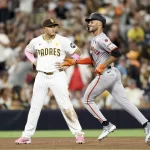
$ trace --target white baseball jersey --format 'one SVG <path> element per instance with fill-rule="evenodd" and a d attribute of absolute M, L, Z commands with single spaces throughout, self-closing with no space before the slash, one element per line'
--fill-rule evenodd
<path fill-rule="evenodd" d="M 117 48 L 117 46 L 111 42 L 109 38 L 105 35 L 107 34 L 102 33 L 98 35 L 91 40 L 91 45 L 90 54 L 91 54 L 93 59 L 95 63 L 95 66 L 97 66 L 104 63 L 110 56 L 111 55 L 111 51 Z"/>
<path fill-rule="evenodd" d="M 41 35 L 36 38 L 32 39 L 28 45 L 27 44 L 26 50 L 30 52 L 31 53 L 36 53 L 37 55 L 37 68 L 35 68 L 39 71 L 48 72 L 53 72 L 57 71 L 56 66 L 55 68 L 55 63 L 58 62 L 63 62 L 64 57 L 65 59 L 66 54 L 73 54 L 78 47 L 74 44 L 68 39 L 67 38 L 60 35 L 56 34 L 55 38 L 53 40 L 49 41 L 47 41 L 43 39 L 43 35 Z"/>
<path fill-rule="evenodd" d="M 65 37 L 56 34 L 55 38 L 50 41 L 48 41 L 44 40 L 42 35 L 36 38 L 35 38 L 27 45 L 26 50 L 31 53 L 36 53 L 37 55 L 37 68 L 36 68 L 38 72 L 36 76 L 33 88 L 33 93 L 31 101 L 31 106 L 29 111 L 28 118 L 25 128 L 24 132 L 22 133 L 22 137 L 31 137 L 34 133 L 36 128 L 40 113 L 49 90 L 50 89 L 53 94 L 64 117 L 69 128 L 74 135 L 78 134 L 82 135 L 82 129 L 78 119 L 75 114 L 75 112 L 69 96 L 68 88 L 67 79 L 66 75 L 64 71 L 58 71 L 55 66 L 56 61 L 62 63 L 67 53 L 69 55 L 73 54 L 78 47 Z M 68 118 L 68 113 L 66 113 L 66 109 L 69 112 L 71 112 L 69 117 Z M 44 72 L 54 72 L 51 74 L 47 74 Z"/>

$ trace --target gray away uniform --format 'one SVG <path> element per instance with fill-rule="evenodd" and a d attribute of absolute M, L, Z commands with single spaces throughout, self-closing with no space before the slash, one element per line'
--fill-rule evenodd
<path fill-rule="evenodd" d="M 142 124 L 142 125 L 148 121 L 137 108 L 135 105 L 134 105 L 127 99 L 124 88 L 121 81 L 121 76 L 119 70 L 116 68 L 111 64 L 111 67 L 105 69 L 102 75 L 97 75 L 89 85 L 84 95 L 84 100 L 83 98 L 84 104 L 85 106 L 90 113 L 102 123 L 102 122 L 107 120 L 100 111 L 98 107 L 95 103 L 94 101 L 97 96 L 101 94 L 106 90 L 110 92 L 115 99 L 122 107 L 124 109 L 128 112 Z M 101 64 L 102 64 L 110 57 L 111 53 L 111 51 L 117 48 L 117 46 L 111 42 L 109 38 L 103 33 L 101 33 L 92 39 L 90 53 L 95 63 L 95 67 L 96 67 Z"/>

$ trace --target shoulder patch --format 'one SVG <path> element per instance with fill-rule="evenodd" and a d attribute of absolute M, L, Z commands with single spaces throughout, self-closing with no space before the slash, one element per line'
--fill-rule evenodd
<path fill-rule="evenodd" d="M 70 47 L 73 48 L 77 47 L 76 46 L 75 44 L 71 43 L 70 42 Z"/>
<path fill-rule="evenodd" d="M 105 42 L 108 42 L 108 39 L 105 39 Z"/>

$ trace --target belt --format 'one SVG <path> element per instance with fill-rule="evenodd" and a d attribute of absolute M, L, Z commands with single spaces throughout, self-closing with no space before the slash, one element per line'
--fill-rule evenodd
<path fill-rule="evenodd" d="M 111 69 L 112 67 L 111 66 L 107 66 L 107 69 Z"/>
<path fill-rule="evenodd" d="M 104 69 L 105 71 L 111 69 L 113 67 L 111 66 L 108 66 Z"/>
<path fill-rule="evenodd" d="M 47 75 L 52 75 L 57 72 L 48 72 L 38 71 L 41 72 Z M 62 70 L 58 70 L 58 72 L 64 71 Z"/>

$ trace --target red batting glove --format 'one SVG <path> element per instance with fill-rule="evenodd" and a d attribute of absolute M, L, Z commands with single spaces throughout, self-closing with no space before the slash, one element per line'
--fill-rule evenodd
<path fill-rule="evenodd" d="M 106 67 L 106 65 L 102 64 L 98 66 L 97 66 L 95 70 L 96 74 L 102 74 L 104 70 Z"/>

